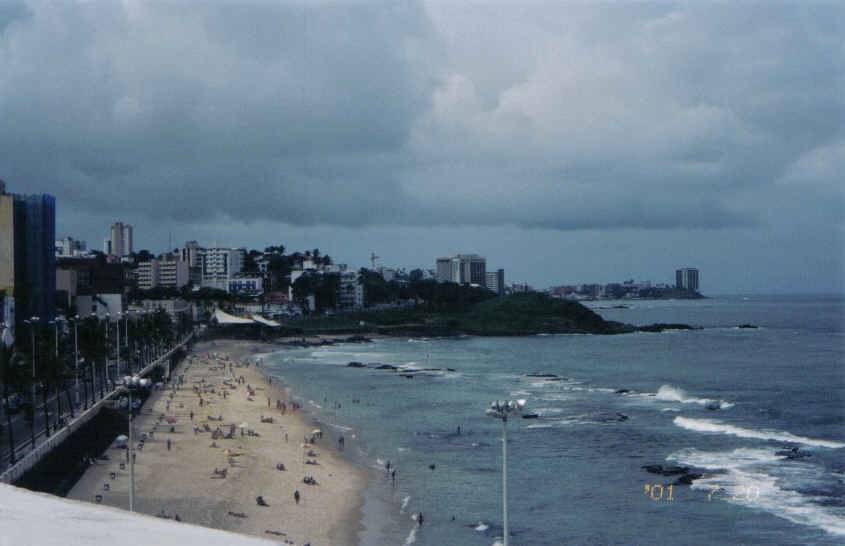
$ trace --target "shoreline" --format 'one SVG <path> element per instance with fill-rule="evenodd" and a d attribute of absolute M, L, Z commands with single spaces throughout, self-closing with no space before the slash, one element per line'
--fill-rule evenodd
<path fill-rule="evenodd" d="M 363 529 L 364 494 L 372 479 L 368 472 L 343 456 L 328 437 L 316 438 L 313 444 L 302 443 L 314 430 L 315 419 L 305 411 L 290 409 L 295 393 L 254 362 L 257 355 L 284 349 L 284 344 L 222 339 L 198 343 L 177 369 L 171 384 L 153 391 L 133 421 L 136 447 L 136 512 L 178 518 L 182 521 L 293 544 L 331 545 L 356 544 Z M 103 505 L 128 508 L 129 466 L 119 467 L 126 459 L 126 449 L 111 447 L 106 450 L 110 460 L 99 460 L 91 466 L 69 492 L 68 498 L 96 503 L 98 494 Z M 303 484 L 303 476 L 314 476 L 318 485 Z M 258 506 L 256 499 L 260 494 L 268 506 Z M 137 447 L 142 435 L 147 434 L 143 449 Z M 297 503 L 292 492 L 299 491 L 301 500 Z M 284 464 L 285 471 L 276 469 L 276 463 Z M 247 396 L 247 385 L 252 388 L 253 396 Z M 211 438 L 218 426 L 222 432 Z M 185 378 L 181 387 L 176 379 Z M 223 437 L 234 430 L 234 437 Z M 318 464 L 305 464 L 306 459 Z"/>

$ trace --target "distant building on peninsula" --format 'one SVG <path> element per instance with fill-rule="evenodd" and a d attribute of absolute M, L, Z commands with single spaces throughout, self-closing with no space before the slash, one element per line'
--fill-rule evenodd
<path fill-rule="evenodd" d="M 494 272 L 490 272 L 486 273 L 486 287 L 499 296 L 503 296 L 505 291 L 504 269 L 499 269 Z"/>
<path fill-rule="evenodd" d="M 695 268 L 683 268 L 676 270 L 676 280 L 675 287 L 678 289 L 687 290 L 693 292 L 699 292 L 699 271 Z"/>
<path fill-rule="evenodd" d="M 436 261 L 436 278 L 438 282 L 452 282 L 460 284 L 475 284 L 481 286 L 486 286 L 487 281 L 486 268 L 486 259 L 476 254 L 459 254 L 455 256 L 444 258 L 438 258 Z"/>

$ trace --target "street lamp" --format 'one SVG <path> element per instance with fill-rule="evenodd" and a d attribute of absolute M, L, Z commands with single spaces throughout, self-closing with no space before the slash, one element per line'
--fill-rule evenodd
<path fill-rule="evenodd" d="M 78 328 L 79 314 L 69 318 L 68 320 L 74 324 L 74 347 L 75 367 L 74 365 L 75 373 L 75 403 L 78 408 L 80 405 L 79 378 L 79 372 L 78 368 L 79 364 L 78 343 Z"/>
<path fill-rule="evenodd" d="M 120 324 L 122 312 L 117 312 L 116 315 L 116 373 L 121 373 L 120 359 L 121 355 L 120 332 Z"/>
<path fill-rule="evenodd" d="M 130 470 L 130 484 L 129 507 L 130 512 L 134 511 L 135 481 L 134 467 L 135 462 L 133 436 L 132 417 L 133 408 L 132 405 L 132 393 L 143 388 L 147 388 L 150 384 L 150 380 L 136 376 L 124 376 L 123 383 L 128 395 L 128 431 L 128 443 L 127 454 L 129 458 Z"/>
<path fill-rule="evenodd" d="M 502 481 L 503 503 L 503 542 L 504 546 L 508 546 L 509 542 L 508 507 L 507 480 L 507 427 L 508 415 L 521 413 L 526 401 L 523 399 L 514 401 L 496 401 L 491 403 L 489 408 L 484 412 L 489 416 L 501 420 L 503 424 L 502 435 L 503 463 L 502 471 L 503 473 Z"/>
<path fill-rule="evenodd" d="M 36 379 L 36 373 L 35 369 L 36 365 L 35 344 L 35 324 L 40 320 L 38 316 L 34 316 L 29 319 L 25 319 L 23 322 L 29 326 L 31 335 L 32 370 L 31 371 L 31 428 L 31 439 L 32 449 L 35 449 L 35 435 L 34 431 L 35 427 L 35 407 L 36 409 L 35 393 L 36 387 L 35 383 Z"/>
<path fill-rule="evenodd" d="M 60 374 L 64 375 L 64 367 L 60 365 L 59 358 L 59 323 L 67 321 L 65 317 L 61 316 L 57 316 L 54 320 L 49 322 L 55 326 L 55 332 L 54 336 L 55 340 L 55 362 L 56 370 L 60 370 Z M 59 424 L 62 420 L 61 401 L 58 385 L 57 384 L 56 393 L 56 403 L 57 413 L 56 417 L 57 421 L 55 429 L 58 430 Z M 72 404 L 70 410 L 72 418 L 74 415 L 74 409 Z M 65 331 L 63 327 L 61 331 Z"/>

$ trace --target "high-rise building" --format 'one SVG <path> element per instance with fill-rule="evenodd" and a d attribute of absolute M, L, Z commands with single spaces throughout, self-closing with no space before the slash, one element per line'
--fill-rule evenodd
<path fill-rule="evenodd" d="M 246 252 L 244 248 L 208 248 L 206 249 L 200 249 L 198 253 L 200 261 L 202 273 L 202 286 L 212 288 L 223 290 L 228 290 L 228 279 L 238 273 L 242 272 L 244 264 Z"/>
<path fill-rule="evenodd" d="M 487 279 L 486 274 L 486 259 L 475 254 L 458 254 L 458 255 L 446 258 L 439 258 L 436 260 L 437 282 L 452 282 L 462 284 L 476 284 L 482 286 L 486 286 Z"/>
<path fill-rule="evenodd" d="M 139 263 L 136 272 L 138 288 L 145 290 L 157 287 L 181 288 L 187 284 L 189 280 L 189 269 L 187 263 L 177 259 L 178 256 L 167 255 L 162 259 L 153 259 Z"/>
<path fill-rule="evenodd" d="M 189 267 L 196 267 L 200 265 L 199 253 L 201 249 L 197 241 L 187 241 L 181 251 L 181 260 L 187 263 Z"/>
<path fill-rule="evenodd" d="M 676 282 L 675 284 L 677 289 L 682 289 L 697 292 L 699 291 L 699 271 L 695 268 L 684 268 L 676 270 Z"/>
<path fill-rule="evenodd" d="M 109 248 L 104 248 L 107 254 L 119 257 L 124 257 L 130 255 L 133 251 L 133 229 L 131 225 L 117 222 L 111 226 L 110 237 L 109 239 L 110 243 Z"/>
<path fill-rule="evenodd" d="M 0 181 L 0 288 L 4 293 L 5 298 L 13 297 L 14 320 L 9 316 L 9 325 L 13 323 L 16 330 L 20 331 L 23 326 L 23 320 L 37 316 L 43 323 L 52 320 L 55 314 L 55 289 L 56 277 L 55 254 L 55 197 L 48 195 L 21 195 L 5 193 L 5 185 Z M 2 306 L 6 315 L 12 306 L 8 302 Z"/>
<path fill-rule="evenodd" d="M 499 269 L 494 272 L 488 272 L 486 275 L 486 287 L 491 291 L 495 293 L 499 296 L 503 296 L 505 288 L 504 271 L 503 269 Z"/>

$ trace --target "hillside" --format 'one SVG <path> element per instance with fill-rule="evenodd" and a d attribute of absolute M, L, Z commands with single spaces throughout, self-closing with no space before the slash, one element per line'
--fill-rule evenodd
<path fill-rule="evenodd" d="M 359 333 L 374 333 L 399 336 L 452 336 L 456 335 L 513 336 L 553 333 L 619 334 L 637 331 L 661 331 L 667 329 L 688 329 L 687 325 L 654 325 L 639 327 L 606 320 L 578 302 L 555 299 L 540 293 L 524 293 L 490 299 L 469 305 L 465 310 L 431 312 L 420 306 L 414 308 L 364 312 L 330 316 L 312 317 L 290 322 L 287 328 L 300 334 Z"/>

